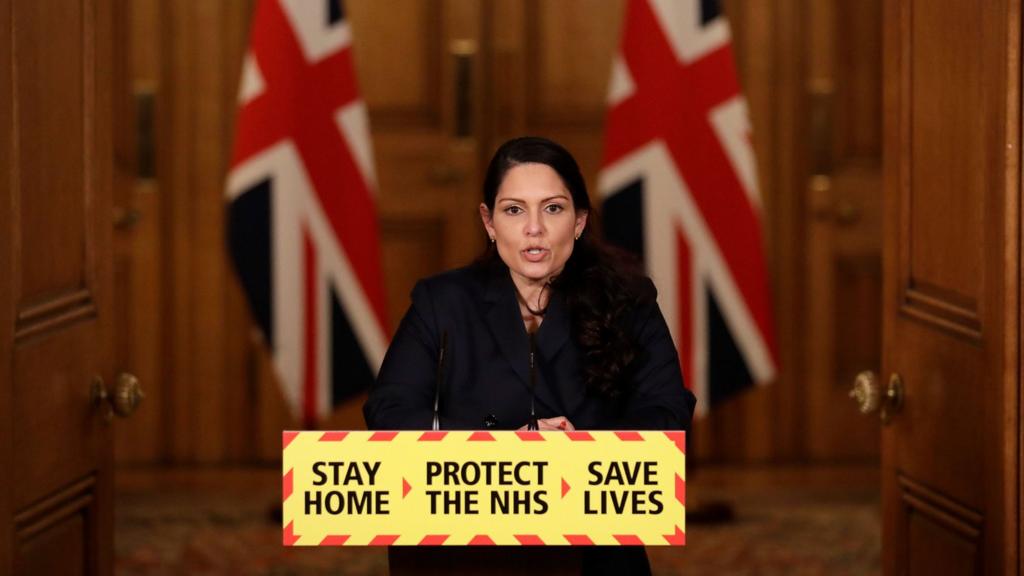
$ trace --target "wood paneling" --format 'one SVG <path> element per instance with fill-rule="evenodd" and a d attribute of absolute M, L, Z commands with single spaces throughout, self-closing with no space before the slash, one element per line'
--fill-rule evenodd
<path fill-rule="evenodd" d="M 984 230 L 994 224 L 986 221 L 986 197 L 971 193 L 996 186 L 1002 175 L 989 169 L 987 158 L 993 151 L 985 146 L 985 138 L 998 130 L 990 95 L 998 89 L 986 85 L 986 79 L 1000 72 L 1001 60 L 973 50 L 965 50 L 964 46 L 985 46 L 984 12 L 967 3 L 952 3 L 948 6 L 925 2 L 911 3 L 912 15 L 907 48 L 914 64 L 903 80 L 908 83 L 906 101 L 908 107 L 909 169 L 907 186 L 903 188 L 907 220 L 901 253 L 909 260 L 903 264 L 907 274 L 905 289 L 912 289 L 933 300 L 936 308 L 961 308 L 966 315 L 977 317 L 980 300 L 985 291 L 984 258 L 985 249 Z M 957 234 L 949 234 L 947 227 L 951 221 L 957 221 Z"/>
<path fill-rule="evenodd" d="M 899 539 L 892 544 L 897 550 L 897 554 L 905 559 L 905 574 L 976 574 L 982 571 L 982 541 L 983 517 L 976 512 L 906 478 L 900 478 L 903 511 L 900 517 L 907 525 L 899 527 Z"/>
<path fill-rule="evenodd" d="M 443 245 L 444 221 L 440 218 L 401 218 L 391 217 L 381 221 L 381 234 L 389 239 L 382 251 L 382 271 L 385 278 L 421 278 L 435 274 L 444 268 Z M 404 313 L 412 288 L 390 280 L 387 284 L 389 308 L 390 330 L 395 330 Z"/>
<path fill-rule="evenodd" d="M 1017 0 L 986 3 L 983 7 L 956 0 L 925 2 L 907 0 L 885 4 L 885 157 L 884 374 L 899 373 L 905 385 L 904 408 L 882 432 L 883 541 L 898 543 L 883 550 L 883 568 L 891 573 L 926 574 L 935 565 L 927 551 L 944 550 L 938 558 L 967 573 L 1000 574 L 1012 572 L 1019 560 L 1019 480 L 1020 324 L 1019 311 L 1020 277 L 1020 6 Z M 908 487 L 925 487 L 932 510 L 923 505 L 906 506 Z"/>
<path fill-rule="evenodd" d="M 442 18 L 442 3 L 437 0 L 392 0 L 368 2 L 351 0 L 345 4 L 352 28 L 360 34 L 354 51 L 361 92 L 371 111 L 376 124 L 412 123 L 435 126 L 441 121 L 442 114 L 440 98 L 442 77 L 440 72 L 442 45 L 440 41 Z"/>
<path fill-rule="evenodd" d="M 85 111 L 93 105 L 86 80 L 91 56 L 84 23 L 89 4 L 71 2 L 58 11 L 44 2 L 15 2 L 14 7 L 14 52 L 17 56 L 13 80 L 20 129 L 16 129 L 17 171 L 21 186 L 17 186 L 15 242 L 17 301 L 21 308 L 80 288 L 84 285 L 86 245 L 84 196 L 80 193 L 91 176 L 86 155 L 93 135 L 87 132 Z"/>
<path fill-rule="evenodd" d="M 111 239 L 113 11 L 110 0 L 81 0 L 60 5 L 20 0 L 0 4 L 0 128 L 0 171 L 5 181 L 0 202 L 0 324 L 0 416 L 5 430 L 0 439 L 0 550 L 0 572 L 108 574 L 112 569 L 112 441 L 109 427 L 90 395 L 95 381 L 112 381 L 113 316 Z"/>
<path fill-rule="evenodd" d="M 569 2 L 498 0 L 488 14 L 489 48 L 489 92 L 484 151 L 486 157 L 508 138 L 528 134 L 550 137 L 566 146 L 574 154 L 588 182 L 595 183 L 603 146 L 602 137 L 608 81 L 613 56 L 617 48 L 625 3 L 621 1 L 574 0 Z"/>
<path fill-rule="evenodd" d="M 67 354 L 66 350 L 88 350 L 97 334 L 91 322 L 48 333 L 29 342 L 20 342 L 13 362 L 13 390 L 12 401 L 15 444 L 32 448 L 15 452 L 12 471 L 14 505 L 20 509 L 59 488 L 71 478 L 80 478 L 95 468 L 97 455 L 103 451 L 104 435 L 99 433 L 103 424 L 89 397 L 96 360 L 85 354 Z M 67 438 L 81 438 L 80 442 L 68 442 Z"/>
<path fill-rule="evenodd" d="M 247 312 L 224 250 L 224 186 L 235 108 L 235 104 L 249 5 L 238 1 L 217 3 L 162 3 L 166 33 L 158 49 L 163 59 L 159 77 L 163 95 L 161 148 L 158 164 L 163 173 L 159 180 L 161 230 L 158 249 L 163 253 L 165 283 L 160 298 L 164 335 L 162 380 L 152 408 L 164 412 L 161 433 L 164 459 L 179 462 L 226 462 L 250 459 L 256 450 L 246 438 L 251 437 L 256 420 L 247 397 L 249 384 L 245 378 L 249 346 Z"/>
<path fill-rule="evenodd" d="M 545 127 L 582 124 L 585 129 L 601 128 L 606 109 L 605 105 L 612 59 L 617 50 L 624 8 L 622 1 L 582 0 L 547 2 L 533 0 L 526 4 L 525 54 L 528 74 L 525 83 L 528 125 Z"/>
<path fill-rule="evenodd" d="M 94 574 L 97 555 L 102 552 L 95 547 L 99 525 L 97 486 L 96 477 L 88 476 L 82 480 L 24 511 L 15 520 L 16 532 L 15 536 L 16 556 L 15 574 Z"/>
<path fill-rule="evenodd" d="M 837 112 L 834 117 L 834 145 L 839 158 L 880 158 L 882 137 L 881 108 L 881 2 L 837 2 L 835 9 L 835 20 L 839 25 L 827 30 L 834 33 L 836 49 L 834 67 L 842 73 L 835 75 L 835 103 Z"/>
<path fill-rule="evenodd" d="M 82 515 L 74 515 L 57 521 L 44 533 L 19 543 L 17 555 L 18 560 L 15 569 L 15 574 L 46 574 L 81 575 L 91 573 L 84 543 L 87 539 L 85 521 Z M 59 550 L 60 554 L 55 554 L 54 550 Z"/>
<path fill-rule="evenodd" d="M 806 69 L 803 85 L 804 119 L 808 137 L 796 145 L 806 161 L 803 186 L 804 286 L 800 291 L 806 305 L 795 312 L 803 324 L 804 363 L 797 376 L 805 391 L 805 421 L 804 449 L 809 459 L 878 461 L 879 433 L 875 420 L 863 417 L 847 394 L 858 371 L 880 369 L 881 224 L 882 220 L 880 116 L 881 38 L 880 1 L 856 2 L 834 0 L 806 4 Z"/>

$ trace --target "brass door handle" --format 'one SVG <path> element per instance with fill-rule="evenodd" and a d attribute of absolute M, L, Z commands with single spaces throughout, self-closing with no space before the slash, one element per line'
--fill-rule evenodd
<path fill-rule="evenodd" d="M 867 415 L 878 410 L 880 421 L 884 424 L 888 424 L 891 420 L 893 415 L 901 410 L 904 398 L 904 388 L 902 379 L 896 372 L 891 375 L 888 386 L 883 394 L 875 374 L 871 371 L 864 371 L 857 375 L 849 396 L 857 401 L 860 412 Z"/>
<path fill-rule="evenodd" d="M 128 373 L 120 373 L 117 379 L 112 403 L 114 412 L 121 417 L 128 417 L 135 411 L 145 396 L 141 388 L 138 378 L 132 374 Z"/>
<path fill-rule="evenodd" d="M 127 418 L 134 412 L 145 397 L 137 377 L 129 373 L 120 373 L 115 384 L 113 395 L 109 394 L 102 378 L 98 375 L 93 378 L 91 389 L 91 397 L 93 405 L 102 412 L 104 420 L 110 422 L 115 414 L 120 417 Z"/>
<path fill-rule="evenodd" d="M 453 135 L 457 139 L 467 139 L 472 137 L 474 132 L 473 121 L 475 109 L 473 100 L 474 90 L 474 58 L 477 53 L 477 43 L 471 39 L 458 39 L 451 42 L 450 53 L 453 59 L 454 99 L 453 107 L 454 117 Z"/>

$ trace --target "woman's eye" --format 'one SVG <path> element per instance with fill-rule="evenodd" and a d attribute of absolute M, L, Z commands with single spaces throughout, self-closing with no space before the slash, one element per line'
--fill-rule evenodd
<path fill-rule="evenodd" d="M 551 204 L 553 205 L 549 205 L 545 208 L 548 213 L 555 214 L 559 213 L 564 210 L 563 206 L 555 204 Z"/>
<path fill-rule="evenodd" d="M 518 206 L 511 206 L 505 209 L 506 214 L 512 215 L 516 215 L 522 213 L 522 208 Z"/>

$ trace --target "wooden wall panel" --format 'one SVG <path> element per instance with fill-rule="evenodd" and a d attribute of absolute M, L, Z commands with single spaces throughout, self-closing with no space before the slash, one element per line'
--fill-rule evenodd
<path fill-rule="evenodd" d="M 441 3 L 436 0 L 416 0 L 350 1 L 345 4 L 352 29 L 362 33 L 354 51 L 361 93 L 377 122 L 412 122 L 422 124 L 435 124 L 440 121 L 440 43 Z M 367 33 L 372 34 L 370 41 L 366 41 Z"/>
<path fill-rule="evenodd" d="M 370 114 L 379 185 L 377 202 L 388 304 L 388 330 L 394 330 L 409 305 L 408 296 L 415 282 L 424 276 L 468 263 L 482 250 L 484 237 L 479 228 L 477 212 L 481 168 L 479 132 L 485 96 L 485 51 L 481 37 L 481 15 L 484 4 L 475 0 L 448 0 L 419 3 L 416 22 L 401 20 L 415 32 L 416 43 L 406 47 L 411 52 L 397 56 L 380 33 L 394 25 L 386 5 L 367 2 L 359 9 L 365 12 L 363 19 L 353 16 L 353 35 L 359 39 L 355 53 L 386 54 L 393 62 L 371 62 L 359 68 L 361 82 L 376 75 L 376 64 L 388 68 L 400 61 L 421 63 L 430 83 L 419 96 L 418 111 L 412 115 L 386 104 L 404 88 L 401 84 L 382 84 L 380 89 L 393 95 L 364 92 Z M 353 405 L 361 402 L 357 399 L 338 411 L 351 426 L 363 426 L 362 418 Z M 396 259 L 414 257 L 404 265 Z M 417 249 L 415 241 L 426 242 Z"/>
<path fill-rule="evenodd" d="M 162 163 L 168 170 L 160 179 L 162 196 L 161 217 L 165 268 L 168 280 L 163 301 L 165 336 L 165 390 L 157 400 L 166 414 L 163 424 L 163 458 L 168 461 L 210 463 L 251 460 L 257 449 L 249 440 L 258 421 L 249 378 L 252 354 L 257 354 L 250 340 L 248 313 L 227 258 L 224 236 L 224 184 L 230 147 L 241 58 L 247 37 L 249 2 L 235 1 L 214 3 L 164 3 L 165 21 L 172 22 L 161 48 L 163 55 L 161 75 L 165 94 Z"/>
<path fill-rule="evenodd" d="M 865 370 L 879 371 L 880 349 L 881 188 L 880 101 L 880 3 L 833 0 L 806 5 L 806 68 L 800 101 L 805 103 L 806 138 L 796 144 L 808 162 L 798 194 L 803 197 L 804 274 L 804 307 L 797 312 L 805 332 L 801 339 L 806 352 L 799 376 L 802 382 L 805 431 L 803 443 L 808 458 L 871 462 L 878 457 L 879 433 L 876 421 L 863 416 L 847 394 L 858 372 Z"/>
<path fill-rule="evenodd" d="M 979 114 L 978 105 L 984 103 L 987 90 L 983 81 L 998 61 L 979 61 L 975 52 L 963 49 L 963 45 L 980 45 L 985 34 L 981 14 L 974 6 L 953 3 L 941 9 L 931 9 L 925 4 L 914 4 L 909 42 L 915 56 L 909 79 L 909 94 L 912 125 L 909 176 L 911 183 L 908 258 L 911 288 L 925 297 L 962 309 L 964 314 L 977 318 L 980 295 L 984 292 L 986 279 L 983 274 L 985 207 L 971 191 L 987 189 L 995 185 L 986 154 L 985 137 L 995 127 L 989 115 Z M 954 219 L 958 224 L 957 234 L 949 234 L 946 225 Z"/>
<path fill-rule="evenodd" d="M 836 6 L 835 44 L 837 49 L 835 66 L 844 72 L 836 77 L 835 88 L 837 112 L 835 116 L 835 128 L 834 133 L 837 157 L 879 158 L 881 154 L 882 139 L 881 130 L 881 76 L 879 69 L 882 53 L 880 26 L 881 22 L 881 2 L 839 2 Z"/>
<path fill-rule="evenodd" d="M 159 185 L 154 177 L 141 177 L 138 173 L 141 160 L 137 145 L 139 125 L 139 98 L 148 96 L 153 107 L 158 85 L 160 29 L 158 25 L 158 0 L 117 1 L 115 41 L 121 48 L 115 58 L 115 107 L 120 113 L 115 116 L 114 245 L 114 266 L 116 302 L 115 356 L 118 370 L 128 371 L 138 377 L 147 398 L 146 404 L 130 419 L 115 429 L 115 449 L 119 462 L 157 462 L 161 456 L 161 425 L 164 412 L 155 406 L 162 406 L 160 399 L 163 389 L 161 311 L 162 277 Z"/>
<path fill-rule="evenodd" d="M 58 11 L 43 2 L 20 2 L 15 4 L 14 52 L 19 58 L 14 77 L 19 123 L 33 129 L 17 130 L 18 170 L 20 181 L 32 183 L 31 187 L 20 187 L 22 194 L 16 199 L 20 220 L 18 228 L 14 230 L 18 251 L 16 287 L 19 306 L 27 306 L 60 293 L 66 294 L 81 289 L 85 280 L 85 208 L 82 195 L 87 148 L 82 108 L 87 89 L 83 72 L 86 59 L 82 2 L 71 2 Z M 48 38 L 49 49 L 41 50 L 34 44 L 41 38 Z"/>
<path fill-rule="evenodd" d="M 528 134 L 547 136 L 560 142 L 573 152 L 590 187 L 594 186 L 602 152 L 605 105 L 612 58 L 617 49 L 625 2 L 620 1 L 575 0 L 568 2 L 554 2 L 547 0 L 532 0 L 528 2 L 496 1 L 488 17 L 491 69 L 489 73 L 491 93 L 485 151 L 487 155 L 508 138 Z"/>
<path fill-rule="evenodd" d="M 551 2 L 541 2 L 534 0 L 526 4 L 527 15 L 525 45 L 527 66 L 530 73 L 525 86 L 527 94 L 527 123 L 534 125 L 560 125 L 581 123 L 588 127 L 601 126 L 606 109 L 605 105 L 612 58 L 618 49 L 618 39 L 622 23 L 624 2 L 602 0 L 574 0 Z"/>
<path fill-rule="evenodd" d="M 222 42 L 203 42 L 202 60 L 194 53 L 194 86 L 201 93 L 211 97 L 197 99 L 187 151 L 194 166 L 189 185 L 192 191 L 189 209 L 191 266 L 188 289 L 193 299 L 187 311 L 190 321 L 190 337 L 193 386 L 186 412 L 193 417 L 192 429 L 199 431 L 192 445 L 194 457 L 198 462 L 214 462 L 226 459 L 226 440 L 230 433 L 226 399 L 227 392 L 239 384 L 226 381 L 226 361 L 237 361 L 225 355 L 230 335 L 226 305 L 229 268 L 225 246 L 224 185 L 231 139 L 224 120 L 234 111 L 226 105 L 223 94 L 237 92 L 237 83 L 228 84 L 236 75 L 229 72 L 224 47 Z M 217 2 L 200 2 L 195 4 L 191 30 L 197 38 L 208 39 L 217 38 L 225 26 L 225 5 Z M 215 429 L 217 434 L 201 434 Z"/>

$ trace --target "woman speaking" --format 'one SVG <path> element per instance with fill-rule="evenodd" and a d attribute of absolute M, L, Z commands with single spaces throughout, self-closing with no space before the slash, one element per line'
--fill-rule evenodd
<path fill-rule="evenodd" d="M 457 429 L 622 430 L 689 429 L 695 398 L 683 385 L 676 348 L 657 304 L 655 287 L 633 262 L 589 233 L 590 200 L 577 163 L 563 147 L 545 138 L 525 137 L 506 142 L 496 151 L 485 176 L 480 216 L 491 244 L 476 263 L 419 281 L 411 293 L 411 304 L 394 336 L 363 412 L 369 428 L 394 430 Z M 583 554 L 583 573 L 641 574 L 649 571 L 643 548 L 592 549 Z"/>

